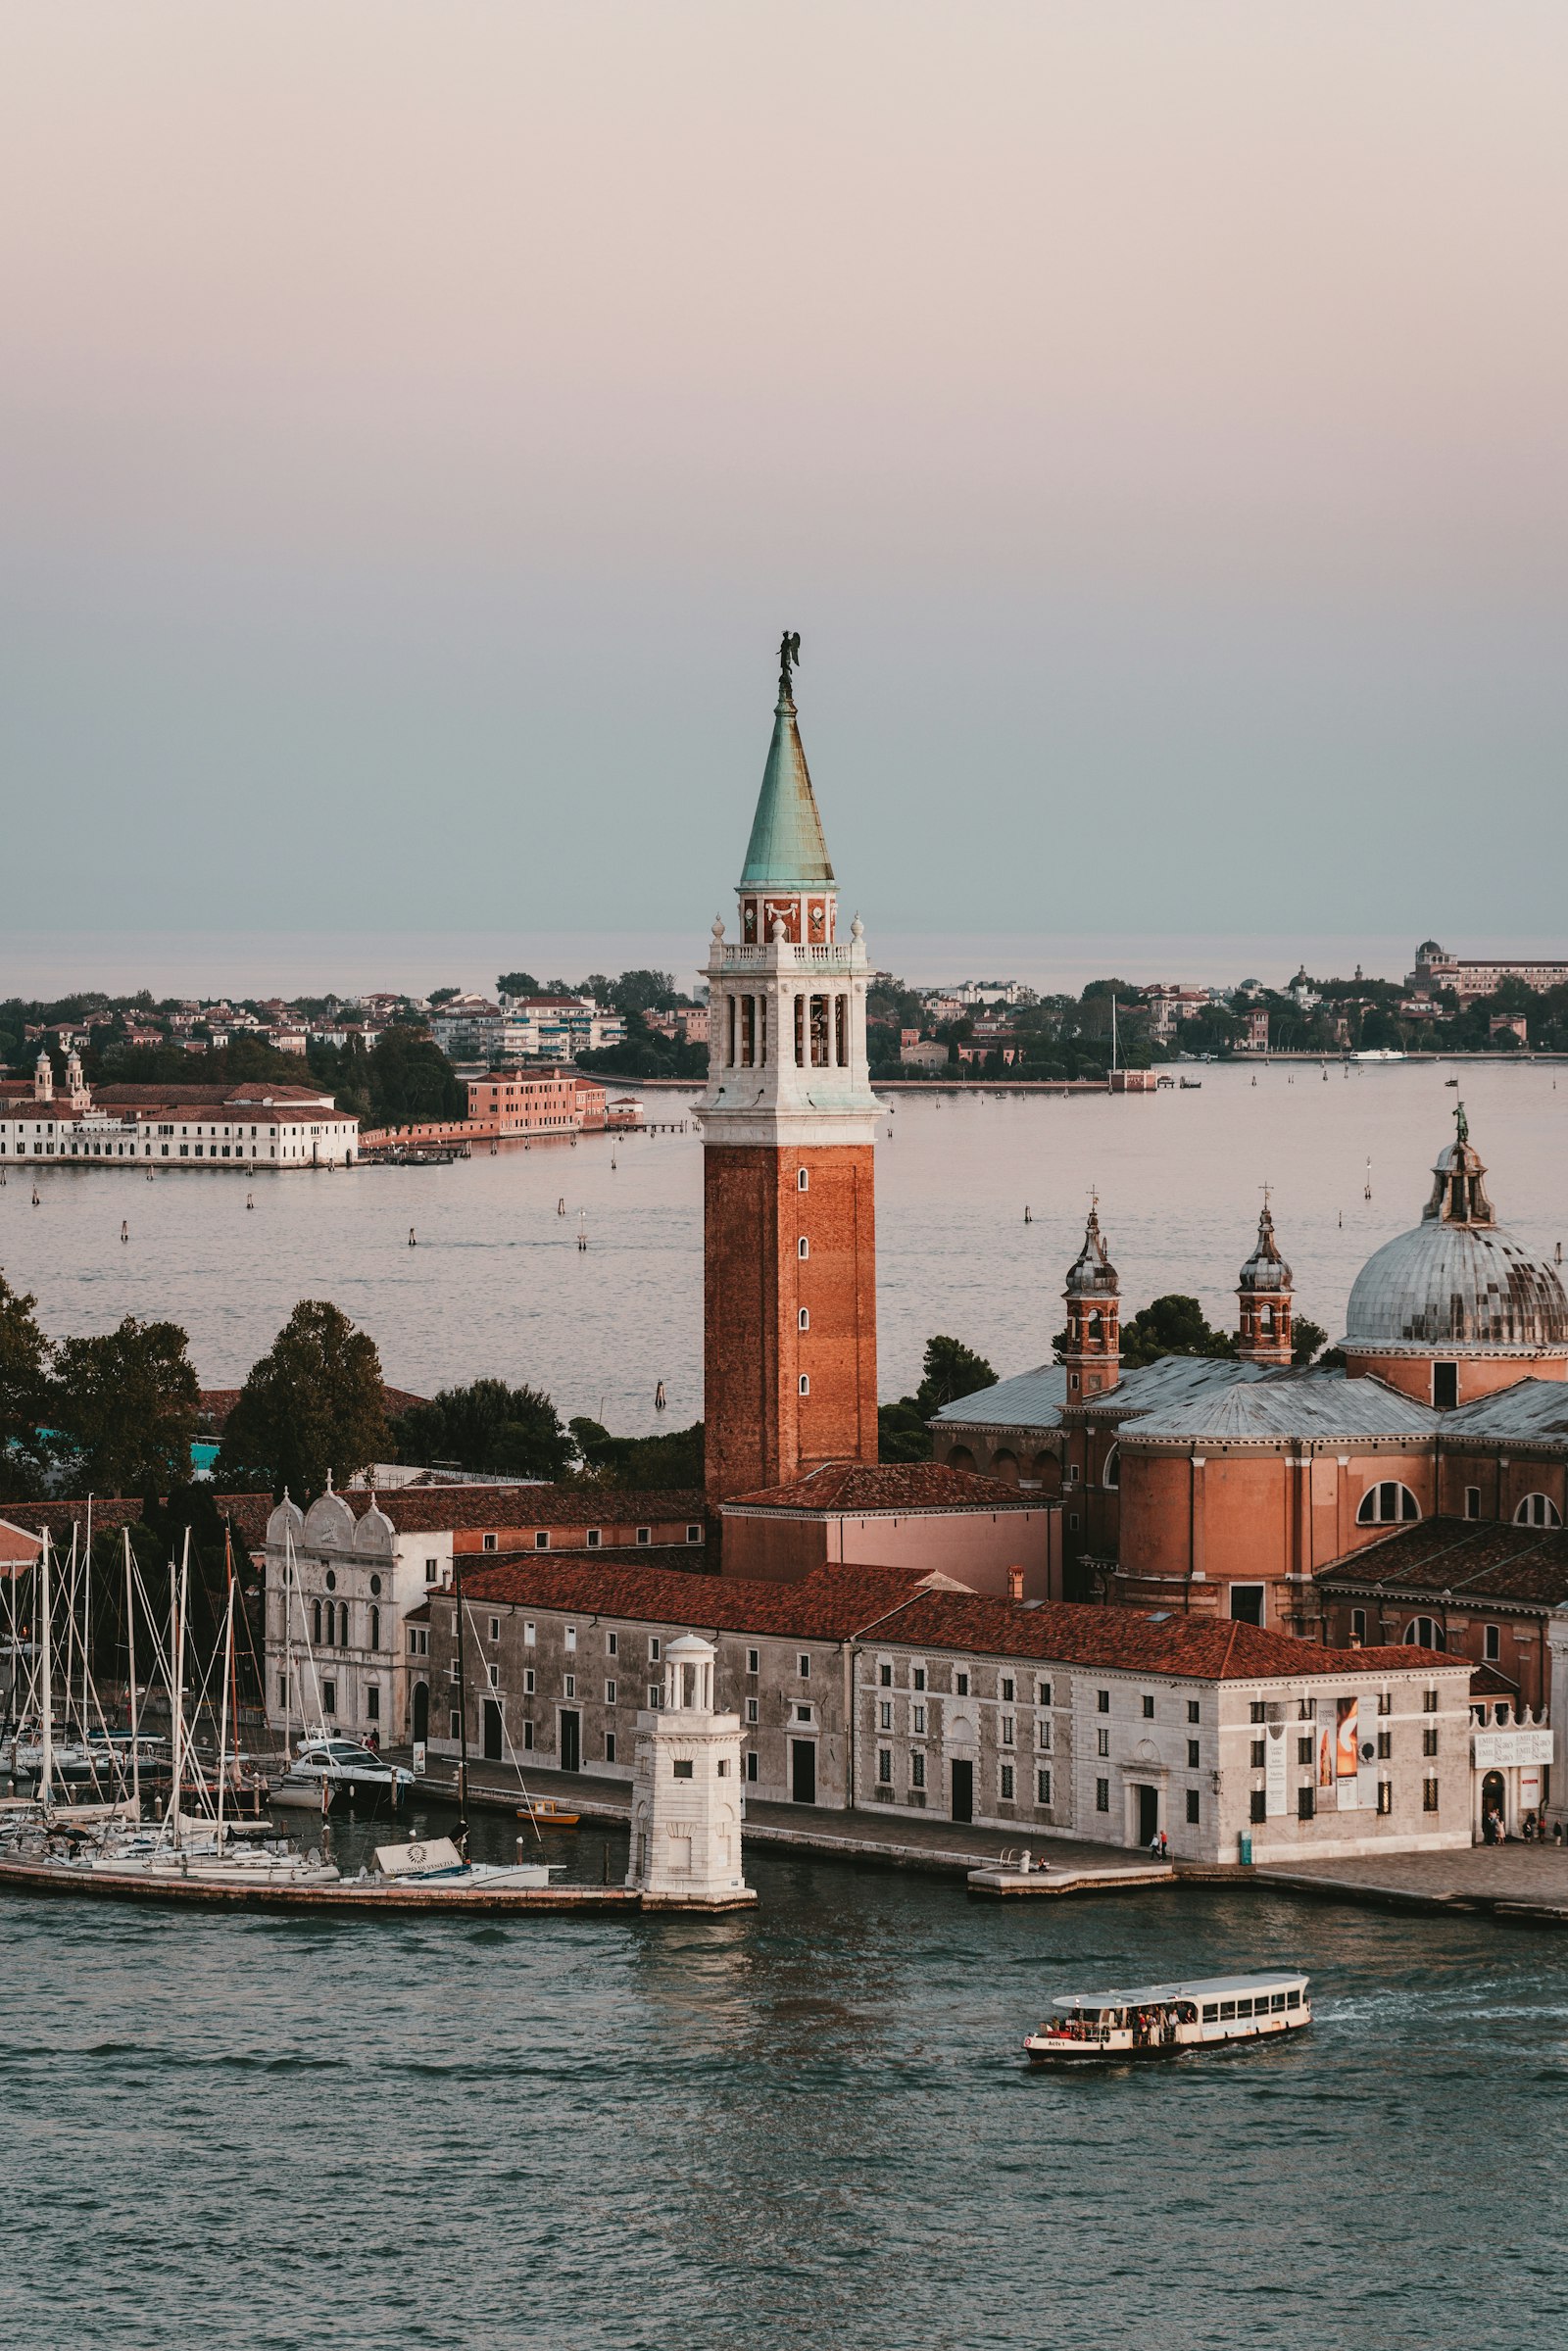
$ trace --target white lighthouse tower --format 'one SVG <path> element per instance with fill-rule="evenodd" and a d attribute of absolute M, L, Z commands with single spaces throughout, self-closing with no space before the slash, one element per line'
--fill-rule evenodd
<path fill-rule="evenodd" d="M 721 1908 L 755 1904 L 757 1894 L 743 1882 L 741 1854 L 741 1736 L 739 1716 L 713 1711 L 714 1644 L 687 1633 L 669 1643 L 664 1653 L 663 1706 L 638 1715 L 627 1886 L 640 1890 L 646 1907 Z"/>

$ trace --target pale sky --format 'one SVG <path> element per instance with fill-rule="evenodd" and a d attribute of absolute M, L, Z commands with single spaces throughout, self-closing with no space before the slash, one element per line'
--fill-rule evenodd
<path fill-rule="evenodd" d="M 738 874 L 767 741 L 779 631 L 802 631 L 801 720 L 839 875 L 876 932 L 1437 933 L 1453 945 L 1557 935 L 1566 828 L 1568 14 L 1560 2 L 799 0 L 0 0 L 0 838 L 9 928 L 674 931 L 702 937 Z"/>

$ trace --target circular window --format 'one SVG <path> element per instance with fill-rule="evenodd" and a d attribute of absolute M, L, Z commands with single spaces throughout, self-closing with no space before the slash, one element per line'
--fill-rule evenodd
<path fill-rule="evenodd" d="M 372 1596 L 379 1597 L 381 1592 L 382 1587 L 380 1575 L 372 1575 L 369 1580 L 369 1590 Z"/>
<path fill-rule="evenodd" d="M 327 1570 L 324 1579 L 326 1591 L 333 1592 L 336 1589 L 336 1578 L 335 1571 Z"/>

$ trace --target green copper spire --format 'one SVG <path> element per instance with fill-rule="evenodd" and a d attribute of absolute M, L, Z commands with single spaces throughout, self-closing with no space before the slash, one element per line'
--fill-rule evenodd
<path fill-rule="evenodd" d="M 792 664 L 799 660 L 799 633 L 786 633 L 781 644 L 779 692 L 773 732 L 740 885 L 740 889 L 813 890 L 833 886 L 834 880 L 799 731 L 792 690 Z"/>

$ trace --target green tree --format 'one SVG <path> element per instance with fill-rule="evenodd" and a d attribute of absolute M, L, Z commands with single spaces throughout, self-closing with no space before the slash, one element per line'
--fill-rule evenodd
<path fill-rule="evenodd" d="M 454 986 L 443 986 L 431 990 L 426 1001 L 434 1007 L 453 1001 L 464 992 L 458 987 Z"/>
<path fill-rule="evenodd" d="M 1211 1329 L 1197 1299 L 1177 1293 L 1157 1298 L 1122 1326 L 1120 1358 L 1123 1369 L 1143 1367 L 1166 1356 L 1181 1355 L 1222 1359 L 1235 1357 L 1237 1344 L 1230 1334 Z M 1063 1348 L 1066 1333 L 1058 1335 Z"/>
<path fill-rule="evenodd" d="M 385 1417 L 381 1366 L 375 1343 L 329 1300 L 302 1300 L 267 1354 L 254 1365 L 225 1426 L 215 1475 L 220 1485 L 239 1491 L 268 1487 L 276 1494 L 285 1487 L 302 1501 L 322 1492 L 329 1472 L 343 1483 L 374 1461 L 388 1459 L 392 1448 Z"/>
<path fill-rule="evenodd" d="M 633 968 L 622 973 L 613 984 L 611 1002 L 624 1014 L 670 1009 L 682 1001 L 675 987 L 673 975 L 668 972 L 643 968 Z"/>
<path fill-rule="evenodd" d="M 623 1490 L 662 1491 L 702 1489 L 705 1483 L 704 1423 L 700 1421 L 685 1429 L 639 1439 L 615 1438 L 597 1421 L 582 1416 L 569 1422 L 571 1436 L 583 1457 L 585 1481 Z"/>
<path fill-rule="evenodd" d="M 442 1389 L 433 1399 L 411 1406 L 398 1419 L 396 1434 L 399 1457 L 406 1461 L 443 1464 L 505 1476 L 558 1480 L 573 1456 L 574 1447 L 548 1395 L 527 1386 L 512 1387 L 500 1379 L 479 1379 L 467 1386 Z"/>
<path fill-rule="evenodd" d="M 937 1335 L 928 1340 L 924 1353 L 923 1376 L 913 1398 L 914 1406 L 926 1418 L 946 1404 L 997 1384 L 998 1376 L 989 1362 L 964 1345 L 950 1337 Z"/>
<path fill-rule="evenodd" d="M 622 1043 L 594 1050 L 584 1050 L 576 1055 L 576 1065 L 588 1074 L 633 1078 L 659 1077 L 699 1079 L 707 1075 L 709 1063 L 708 1046 L 669 1039 L 650 1027 L 639 1012 L 626 1013 L 626 1034 Z"/>
<path fill-rule="evenodd" d="M 513 997 L 531 997 L 540 994 L 539 983 L 533 975 L 525 971 L 514 971 L 499 975 L 497 982 L 498 991 L 503 995 Z"/>
<path fill-rule="evenodd" d="M 397 1021 L 381 1033 L 368 1056 L 368 1077 L 373 1115 L 378 1122 L 393 1125 L 458 1119 L 466 1115 L 466 1091 L 445 1055 L 428 1035 Z"/>
<path fill-rule="evenodd" d="M 15 1291 L 0 1272 L 0 1500 L 36 1498 L 44 1492 L 45 1458 L 38 1433 L 47 1388 L 47 1344 L 33 1314 L 34 1297 Z"/>
<path fill-rule="evenodd" d="M 189 1482 L 191 1443 L 200 1404 L 196 1374 L 188 1359 L 186 1333 L 172 1322 L 145 1323 L 127 1316 L 115 1331 L 96 1337 L 68 1339 L 55 1347 L 46 1405 L 59 1452 L 75 1489 L 108 1495 L 163 1490 Z"/>
<path fill-rule="evenodd" d="M 1298 1317 L 1294 1324 L 1292 1363 L 1297 1366 L 1307 1366 L 1327 1343 L 1327 1331 L 1308 1318 Z"/>

